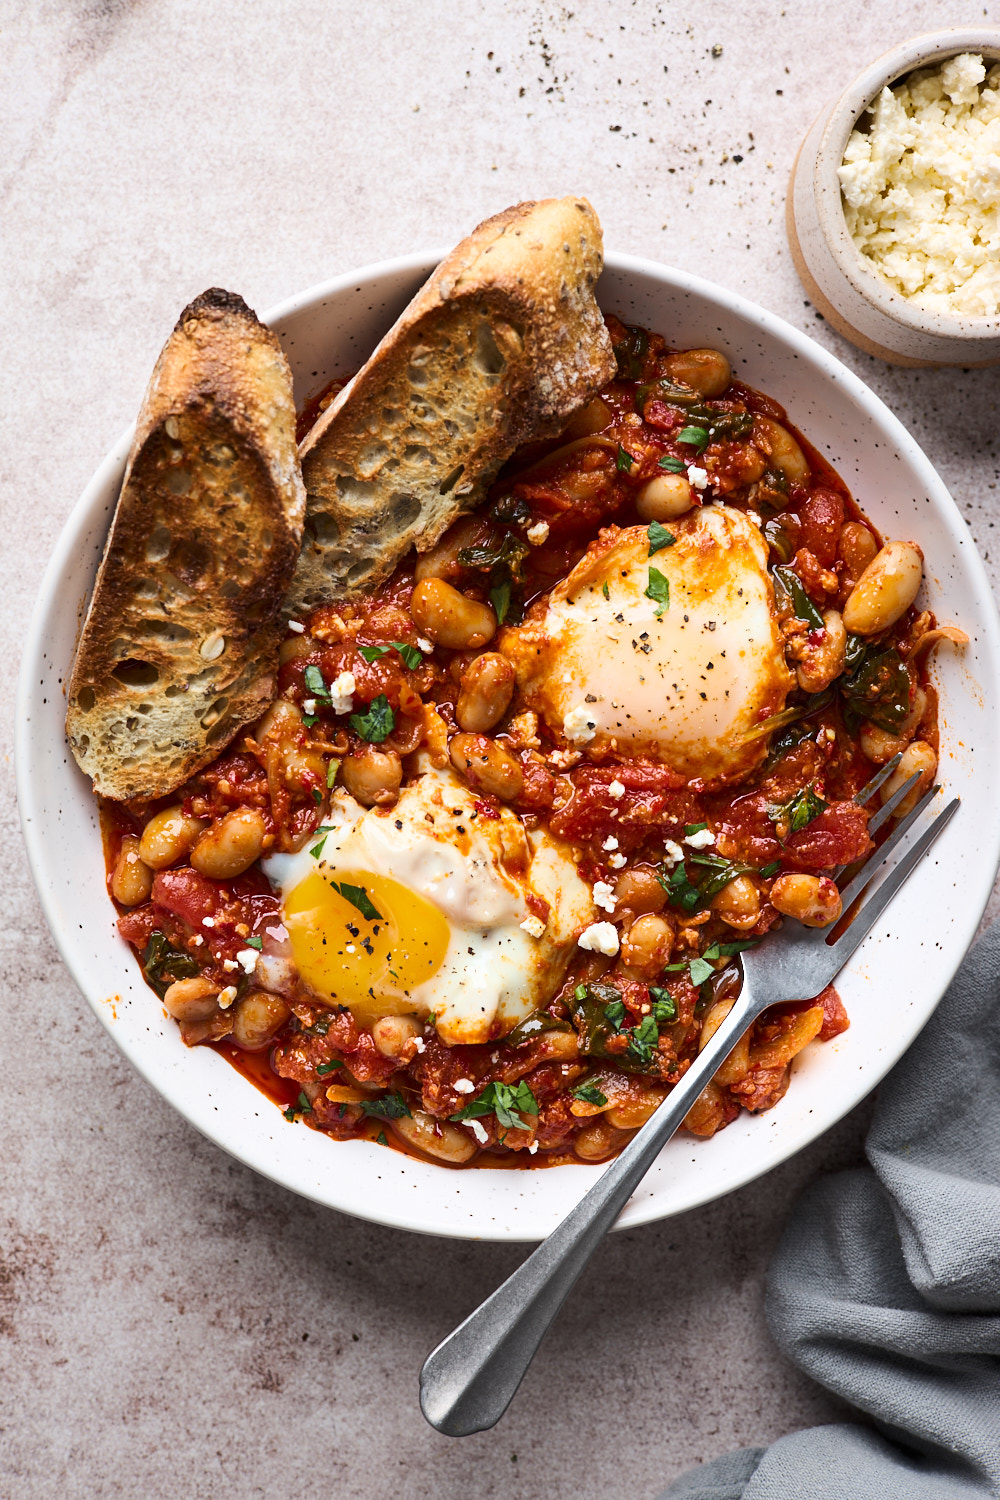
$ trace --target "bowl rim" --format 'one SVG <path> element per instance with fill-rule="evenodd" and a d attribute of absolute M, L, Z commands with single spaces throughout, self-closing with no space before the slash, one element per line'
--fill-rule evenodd
<path fill-rule="evenodd" d="M 970 357 L 981 351 L 975 347 L 1000 337 L 1000 317 L 955 317 L 918 307 L 885 280 L 860 251 L 847 228 L 838 173 L 850 135 L 862 115 L 886 85 L 892 85 L 911 73 L 966 52 L 975 52 L 1000 63 L 1000 28 L 952 28 L 918 35 L 884 52 L 855 77 L 830 107 L 816 150 L 814 184 L 819 220 L 836 266 L 859 294 L 892 321 L 914 333 L 969 344 Z"/>
<path fill-rule="evenodd" d="M 33 683 L 37 664 L 47 659 L 45 625 L 58 600 L 60 580 L 105 485 L 124 468 L 135 424 L 125 430 L 98 466 L 66 518 L 41 581 L 25 637 L 16 694 L 15 769 L 19 816 L 33 879 L 55 946 L 93 1013 L 141 1076 L 191 1125 L 234 1158 L 285 1188 L 319 1203 L 390 1227 L 456 1238 L 535 1243 L 542 1237 L 522 1222 L 497 1227 L 486 1209 L 473 1224 L 445 1221 L 413 1223 L 403 1200 L 338 1202 L 334 1193 L 306 1185 L 285 1162 L 283 1171 L 257 1151 L 250 1150 L 210 1116 L 199 1118 L 181 1095 L 167 1093 L 149 1062 L 122 1043 L 102 988 L 78 970 L 57 916 L 55 887 L 48 884 L 47 867 L 50 860 L 39 815 L 47 791 L 33 769 L 30 754 Z M 914 463 L 952 528 L 965 536 L 964 563 L 986 608 L 980 630 L 991 657 L 1000 662 L 1000 620 L 981 556 L 948 489 L 915 439 L 874 391 L 812 338 L 738 293 L 662 262 L 608 252 L 604 263 L 612 272 L 651 277 L 669 291 L 705 300 L 729 310 L 765 339 L 777 337 L 786 353 L 811 365 L 825 381 L 834 381 L 880 426 L 885 437 Z M 862 1078 L 844 1072 L 833 1113 L 821 1124 L 801 1130 L 778 1143 L 762 1143 L 750 1166 L 729 1177 L 705 1171 L 699 1188 L 676 1206 L 637 1193 L 615 1228 L 631 1228 L 689 1211 L 753 1182 L 815 1140 L 859 1103 L 892 1067 L 932 1013 L 945 989 L 944 984 L 915 1025 L 904 1016 L 905 1046 L 870 1058 Z M 331 298 L 395 274 L 429 274 L 445 252 L 417 252 L 377 262 L 314 285 L 269 308 L 262 321 L 270 325 Z M 988 858 L 978 860 L 977 894 L 965 906 L 950 935 L 947 983 L 962 962 L 990 895 L 1000 857 L 1000 826 L 983 841 Z M 584 1193 L 602 1168 L 573 1167 Z"/>

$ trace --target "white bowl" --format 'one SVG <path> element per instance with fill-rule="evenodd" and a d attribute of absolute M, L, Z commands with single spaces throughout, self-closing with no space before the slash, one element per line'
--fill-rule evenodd
<path fill-rule="evenodd" d="M 941 696 L 942 777 L 963 799 L 960 813 L 837 982 L 853 1024 L 842 1037 L 804 1053 L 782 1103 L 759 1118 L 744 1114 L 714 1140 L 673 1139 L 619 1220 L 629 1226 L 673 1215 L 731 1191 L 772 1168 L 834 1124 L 876 1084 L 927 1021 L 971 941 L 991 889 L 1000 851 L 994 789 L 1000 781 L 1000 630 L 986 575 L 964 522 L 931 465 L 899 422 L 861 382 L 808 338 L 730 292 L 654 263 L 611 255 L 598 291 L 602 305 L 627 320 L 662 332 L 677 346 L 717 345 L 728 352 L 738 375 L 785 404 L 792 419 L 833 463 L 883 532 L 917 540 L 927 556 L 926 600 L 942 620 L 960 623 L 973 639 L 962 655 L 944 647 L 935 668 Z M 47 919 L 65 962 L 103 1025 L 147 1081 L 208 1137 L 250 1166 L 300 1194 L 360 1217 L 413 1230 L 455 1237 L 531 1241 L 548 1233 L 594 1180 L 601 1168 L 565 1166 L 531 1171 L 451 1170 L 368 1143 L 339 1143 L 283 1118 L 275 1106 L 209 1048 L 185 1048 L 119 936 L 104 882 L 98 819 L 89 784 L 73 763 L 64 738 L 65 684 L 80 618 L 99 560 L 132 436 L 127 430 L 99 468 L 69 518 L 43 581 L 26 642 L 18 692 L 16 753 L 19 803 L 29 858 Z M 298 400 L 358 366 L 437 261 L 424 254 L 380 265 L 311 289 L 269 314 L 293 365 Z"/>
<path fill-rule="evenodd" d="M 932 66 L 965 52 L 981 55 L 988 66 L 1000 59 L 1000 33 L 995 28 L 951 29 L 911 38 L 877 59 L 834 101 L 822 111 L 804 139 L 794 165 L 788 191 L 786 220 L 790 249 L 803 285 L 817 309 L 850 342 L 885 361 L 906 366 L 985 366 L 1000 363 L 1000 319 L 951 317 L 926 309 L 907 299 L 873 268 L 871 261 L 858 250 L 846 226 L 838 172 L 850 134 L 861 115 L 887 84 L 892 85 L 919 68 Z"/>

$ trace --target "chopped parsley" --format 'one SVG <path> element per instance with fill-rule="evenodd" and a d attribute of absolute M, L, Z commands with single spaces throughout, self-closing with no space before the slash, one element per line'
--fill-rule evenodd
<path fill-rule="evenodd" d="M 497 617 L 498 625 L 502 625 L 505 621 L 510 610 L 513 586 L 510 578 L 505 578 L 489 590 L 490 602 Z"/>
<path fill-rule="evenodd" d="M 256 936 L 246 939 L 246 946 L 260 951 L 263 946 L 263 938 L 259 936 Z"/>
<path fill-rule="evenodd" d="M 654 521 L 648 526 L 647 534 L 649 545 L 648 556 L 652 556 L 659 551 L 674 545 L 676 540 L 675 536 L 659 522 Z"/>
<path fill-rule="evenodd" d="M 320 837 L 317 843 L 312 846 L 309 851 L 310 855 L 317 860 L 321 858 L 326 841 L 326 837 L 334 828 L 330 825 L 320 825 L 315 831 Z"/>
<path fill-rule="evenodd" d="M 704 427 L 693 425 L 686 425 L 677 435 L 676 441 L 694 446 L 700 452 L 707 446 L 709 439 L 709 431 Z"/>
<path fill-rule="evenodd" d="M 730 943 L 714 943 L 706 948 L 704 955 L 680 961 L 667 965 L 666 972 L 680 972 L 687 969 L 692 983 L 697 989 L 715 974 L 713 963 L 721 958 L 730 958 L 747 949 L 756 946 L 757 940 L 749 939 Z M 651 997 L 654 992 L 652 986 L 650 991 Z"/>
<path fill-rule="evenodd" d="M 526 1082 L 521 1080 L 513 1086 L 499 1082 L 489 1083 L 484 1091 L 455 1114 L 450 1117 L 452 1121 L 459 1122 L 494 1114 L 501 1129 L 531 1129 L 529 1125 L 517 1111 L 537 1116 L 539 1109 L 538 1103 Z"/>
<path fill-rule="evenodd" d="M 781 867 L 781 860 L 775 860 L 760 869 L 759 874 L 765 878 L 769 878 L 777 874 Z"/>
<path fill-rule="evenodd" d="M 386 646 L 360 646 L 359 653 L 367 663 L 371 664 L 383 656 L 387 654 L 390 648 Z"/>
<path fill-rule="evenodd" d="M 674 456 L 667 455 L 658 459 L 658 467 L 675 474 L 685 473 L 687 466 L 683 460 Z"/>
<path fill-rule="evenodd" d="M 352 714 L 349 721 L 351 726 L 360 737 L 371 743 L 382 743 L 395 728 L 395 716 L 384 693 L 379 695 L 370 703 L 368 712 L 364 714 Z"/>
<path fill-rule="evenodd" d="M 829 806 L 815 791 L 811 785 L 801 789 L 786 803 L 769 805 L 767 811 L 772 822 L 788 824 L 790 832 L 799 832 L 821 814 Z"/>
<path fill-rule="evenodd" d="M 384 1131 L 380 1130 L 379 1131 L 376 1137 L 376 1142 L 383 1146 L 387 1146 L 388 1144 Z"/>
<path fill-rule="evenodd" d="M 399 1119 L 403 1117 L 410 1117 L 411 1113 L 405 1099 L 401 1093 L 394 1091 L 373 1099 L 361 1101 L 361 1107 L 364 1115 L 387 1119 Z"/>
<path fill-rule="evenodd" d="M 582 1102 L 602 1107 L 608 1103 L 607 1097 L 594 1082 L 584 1082 L 571 1090 L 572 1097 Z"/>
<path fill-rule="evenodd" d="M 730 883 L 740 875 L 758 873 L 755 867 L 727 860 L 719 855 L 698 851 L 694 851 L 669 874 L 661 870 L 657 876 L 667 893 L 669 904 L 692 913 L 703 908 Z M 696 867 L 692 876 L 690 866 Z"/>
<path fill-rule="evenodd" d="M 634 456 L 631 454 L 619 443 L 617 448 L 616 459 L 616 470 L 620 472 L 629 472 L 635 461 Z"/>
<path fill-rule="evenodd" d="M 647 1014 L 629 1034 L 629 1042 L 626 1056 L 640 1067 L 647 1068 L 653 1063 L 658 1048 L 659 1034 L 657 1023 L 652 1014 Z"/>
<path fill-rule="evenodd" d="M 329 1061 L 317 1064 L 316 1071 L 319 1076 L 325 1076 L 334 1071 L 343 1067 L 343 1062 L 337 1059 L 331 1059 Z"/>
<path fill-rule="evenodd" d="M 320 670 L 317 666 L 311 664 L 306 666 L 304 673 L 305 685 L 311 696 L 326 701 L 330 701 L 331 695 Z"/>
<path fill-rule="evenodd" d="M 608 581 L 606 579 L 602 585 L 602 591 L 603 597 L 608 601 L 610 597 L 610 593 Z"/>
<path fill-rule="evenodd" d="M 312 1106 L 307 1096 L 304 1091 L 300 1091 L 296 1103 L 287 1107 L 282 1113 L 287 1121 L 293 1122 L 297 1115 L 312 1113 Z"/>
<path fill-rule="evenodd" d="M 670 1022 L 677 1020 L 677 1007 L 676 1002 L 667 988 L 651 985 L 649 991 L 652 1003 L 652 1014 L 657 1023 Z"/>
<path fill-rule="evenodd" d="M 655 613 L 659 618 L 669 606 L 670 593 L 669 586 L 669 580 L 657 569 L 651 566 L 649 569 L 648 584 L 644 592 L 646 596 L 653 600 L 657 606 Z"/>
<path fill-rule="evenodd" d="M 423 656 L 419 649 L 405 642 L 393 641 L 390 646 L 365 646 L 359 647 L 359 653 L 370 665 L 393 649 L 397 651 L 407 668 L 414 670 L 422 664 Z"/>
<path fill-rule="evenodd" d="M 357 909 L 367 921 L 380 921 L 384 919 L 372 902 L 365 888 L 347 883 L 330 881 L 332 888 Z"/>
<path fill-rule="evenodd" d="M 332 758 L 327 767 L 326 782 L 328 789 L 332 789 L 335 783 L 339 769 L 339 761 Z"/>

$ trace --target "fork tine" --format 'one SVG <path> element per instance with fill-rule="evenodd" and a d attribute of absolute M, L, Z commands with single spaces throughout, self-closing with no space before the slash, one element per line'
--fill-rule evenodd
<path fill-rule="evenodd" d="M 871 779 L 855 796 L 853 800 L 860 805 L 865 805 L 889 778 L 898 766 L 902 756 L 902 752 L 897 752 Z"/>
<path fill-rule="evenodd" d="M 960 798 L 954 798 L 939 814 L 901 859 L 875 893 L 863 906 L 847 930 L 835 943 L 828 945 L 828 950 L 836 966 L 831 972 L 831 977 L 839 970 L 868 934 L 890 902 L 929 848 L 948 824 L 960 805 Z M 910 815 L 890 842 L 894 843 L 909 823 L 915 813 Z"/>
<path fill-rule="evenodd" d="M 841 892 L 842 903 L 845 910 L 878 873 L 940 790 L 939 786 L 933 786 L 918 802 L 908 815 L 902 818 L 892 834 L 868 856 L 865 862 Z"/>

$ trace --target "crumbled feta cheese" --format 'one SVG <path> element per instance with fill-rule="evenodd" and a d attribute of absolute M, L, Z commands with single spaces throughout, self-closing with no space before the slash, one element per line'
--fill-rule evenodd
<path fill-rule="evenodd" d="M 219 1007 L 224 1010 L 229 1008 L 237 996 L 237 986 L 228 986 L 218 993 L 217 1000 Z"/>
<path fill-rule="evenodd" d="M 287 628 L 294 633 L 304 633 L 305 627 L 300 621 L 290 620 L 287 623 Z"/>
<path fill-rule="evenodd" d="M 608 882 L 599 881 L 594 884 L 593 891 L 594 904 L 612 914 L 617 904 L 613 888 Z"/>
<path fill-rule="evenodd" d="M 687 472 L 688 479 L 692 487 L 699 491 L 704 491 L 708 485 L 708 471 L 703 467 L 695 465 L 689 465 Z"/>
<path fill-rule="evenodd" d="M 413 1037 L 413 1044 L 416 1052 L 420 1054 L 424 1053 L 426 1049 L 426 1045 L 423 1038 L 419 1036 Z"/>
<path fill-rule="evenodd" d="M 204 944 L 204 937 L 200 934 L 196 934 L 191 941 L 194 946 L 200 946 Z"/>
<path fill-rule="evenodd" d="M 610 836 L 602 843 L 602 850 L 609 851 L 617 850 L 619 847 L 619 842 L 616 837 Z"/>
<path fill-rule="evenodd" d="M 259 955 L 256 949 L 251 948 L 247 948 L 237 953 L 237 961 L 243 968 L 246 974 L 252 974 L 256 966 Z"/>
<path fill-rule="evenodd" d="M 664 862 L 668 869 L 671 869 L 684 860 L 684 852 L 680 845 L 670 839 L 665 839 Z"/>
<path fill-rule="evenodd" d="M 617 870 L 623 869 L 627 862 L 626 855 L 619 853 L 614 853 L 609 859 L 608 863 L 611 868 Z"/>
<path fill-rule="evenodd" d="M 488 1140 L 488 1133 L 478 1119 L 472 1119 L 467 1122 L 475 1137 L 484 1146 Z"/>
<path fill-rule="evenodd" d="M 303 701 L 302 707 L 303 711 L 306 715 L 315 715 L 317 710 L 316 698 L 308 698 Z"/>
<path fill-rule="evenodd" d="M 608 791 L 609 795 L 615 800 L 619 800 L 624 796 L 626 789 L 624 784 L 620 780 L 616 779 L 609 784 Z"/>
<path fill-rule="evenodd" d="M 528 1034 L 541 1029 L 543 1024 L 539 1018 L 534 1018 L 525 1021 L 521 1024 L 520 1029 L 523 1034 Z"/>
<path fill-rule="evenodd" d="M 469 1094 L 474 1092 L 475 1084 L 472 1079 L 462 1078 L 455 1080 L 453 1086 L 456 1092 L 460 1094 Z"/>
<path fill-rule="evenodd" d="M 202 926 L 209 928 L 214 928 L 215 924 L 214 918 L 207 916 L 202 919 Z"/>
<path fill-rule="evenodd" d="M 694 849 L 699 850 L 705 849 L 711 846 L 715 843 L 715 839 L 714 834 L 710 830 L 706 828 L 685 837 L 683 841 L 686 845 Z"/>
<path fill-rule="evenodd" d="M 356 687 L 356 681 L 353 673 L 346 671 L 340 674 L 330 685 L 331 710 L 337 714 L 345 714 L 351 711 L 353 704 L 353 697 Z"/>
<path fill-rule="evenodd" d="M 433 653 L 434 648 L 433 643 L 426 638 L 418 637 L 416 643 L 421 652 L 428 655 Z"/>
<path fill-rule="evenodd" d="M 529 1145 L 527 1149 L 529 1154 L 533 1155 L 537 1152 L 538 1148 L 538 1144 L 537 1140 L 533 1140 Z"/>
<path fill-rule="evenodd" d="M 531 545 L 536 546 L 540 546 L 548 539 L 550 527 L 547 522 L 540 520 L 527 529 L 526 536 Z"/>
<path fill-rule="evenodd" d="M 238 963 L 234 960 L 226 958 L 222 963 L 222 967 L 228 972 L 233 972 L 239 967 Z"/>
<path fill-rule="evenodd" d="M 521 929 L 527 933 L 530 937 L 539 938 L 543 935 L 546 925 L 540 918 L 534 915 L 529 915 L 520 925 Z"/>
<path fill-rule="evenodd" d="M 596 731 L 596 719 L 587 705 L 579 704 L 565 714 L 563 724 L 563 730 L 566 737 L 571 743 L 586 743 L 594 738 Z"/>
<path fill-rule="evenodd" d="M 916 72 L 895 88 L 886 87 L 870 107 L 871 128 L 852 131 L 839 172 L 847 227 L 860 252 L 897 291 L 926 309 L 960 317 L 996 317 L 1000 309 L 1000 259 L 997 255 L 997 213 L 1000 208 L 1000 69 L 994 64 L 988 74 L 981 55 L 962 53 L 927 71 Z"/>
<path fill-rule="evenodd" d="M 611 922 L 600 922 L 589 925 L 578 938 L 578 946 L 587 951 L 599 952 L 607 956 L 615 956 L 619 950 L 619 940 L 617 930 Z"/>

